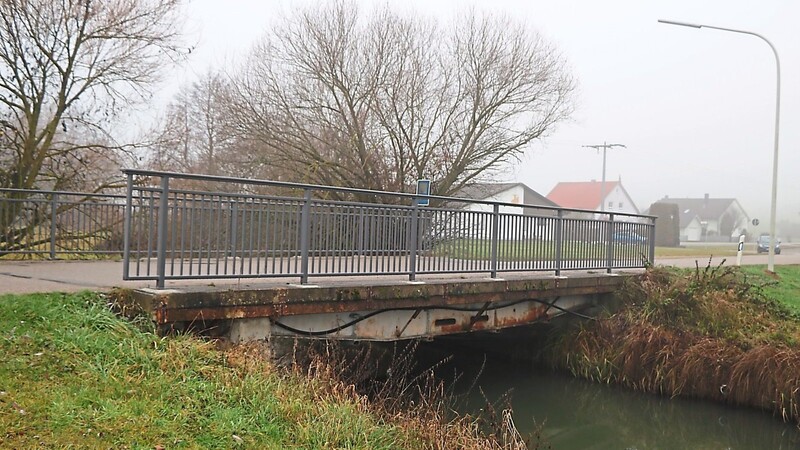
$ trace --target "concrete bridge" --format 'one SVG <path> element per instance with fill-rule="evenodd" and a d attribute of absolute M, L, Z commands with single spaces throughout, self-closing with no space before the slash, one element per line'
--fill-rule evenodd
<path fill-rule="evenodd" d="M 574 273 L 569 276 L 510 274 L 504 278 L 434 278 L 424 281 L 409 282 L 402 280 L 334 280 L 332 284 L 314 285 L 193 286 L 176 289 L 137 289 L 133 296 L 138 307 L 151 312 L 154 319 L 163 329 L 192 327 L 200 330 L 217 328 L 216 332 L 226 334 L 235 342 L 281 336 L 313 337 L 331 339 L 387 341 L 481 331 L 494 331 L 533 323 L 567 313 L 579 314 L 586 308 L 600 304 L 622 286 L 625 279 L 636 274 L 632 271 L 621 273 Z"/>
<path fill-rule="evenodd" d="M 391 340 L 498 329 L 522 325 L 595 305 L 620 287 L 626 277 L 654 261 L 654 217 L 567 209 L 542 206 L 232 178 L 148 171 L 128 170 L 126 195 L 69 201 L 64 193 L 43 197 L 30 210 L 50 212 L 37 227 L 50 230 L 48 256 L 58 257 L 59 252 L 88 252 L 86 248 L 65 245 L 70 222 L 81 226 L 75 235 L 108 253 L 121 252 L 121 278 L 128 283 L 155 283 L 155 288 L 137 288 L 133 297 L 139 306 L 150 312 L 160 326 L 224 327 L 236 341 L 284 335 L 346 339 Z M 118 250 L 102 239 L 122 244 Z M 33 200 L 17 195 L 17 203 Z"/>

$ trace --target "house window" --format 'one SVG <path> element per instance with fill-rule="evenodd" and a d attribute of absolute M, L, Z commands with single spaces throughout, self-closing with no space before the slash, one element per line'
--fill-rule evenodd
<path fill-rule="evenodd" d="M 613 201 L 609 201 L 608 203 L 608 207 L 609 209 L 613 208 Z"/>
<path fill-rule="evenodd" d="M 618 207 L 621 208 L 623 207 L 623 202 L 619 202 Z"/>

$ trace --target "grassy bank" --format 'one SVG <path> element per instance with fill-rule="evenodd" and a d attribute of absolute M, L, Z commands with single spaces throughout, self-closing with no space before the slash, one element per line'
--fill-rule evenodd
<path fill-rule="evenodd" d="M 774 285 L 761 287 L 759 275 L 729 267 L 708 267 L 690 271 L 662 268 L 649 269 L 640 281 L 629 283 L 621 296 L 621 310 L 556 336 L 545 357 L 551 365 L 571 371 L 574 375 L 605 383 L 621 384 L 637 390 L 667 395 L 704 398 L 733 405 L 750 406 L 769 410 L 786 420 L 800 424 L 800 320 L 782 303 L 771 296 L 779 289 Z M 788 287 L 788 297 L 797 297 L 800 293 Z"/>
<path fill-rule="evenodd" d="M 797 316 L 800 317 L 800 265 L 779 265 L 775 266 L 775 274 L 766 273 L 766 266 L 753 265 L 755 266 L 742 266 L 741 270 L 747 276 L 749 281 L 755 284 L 763 286 L 763 292 L 766 296 L 775 300 L 784 305 Z"/>
<path fill-rule="evenodd" d="M 280 449 L 501 448 L 497 439 L 483 437 L 468 417 L 445 422 L 436 405 L 407 412 L 391 411 L 374 404 L 326 372 L 324 364 L 309 366 L 302 372 L 275 369 L 264 356 L 263 346 L 243 346 L 220 350 L 212 343 L 188 336 L 161 338 L 113 315 L 101 296 L 88 293 L 73 295 L 56 294 L 20 296 L 0 296 L 0 351 L 4 355 L 0 368 L 0 447 L 5 448 L 253 448 Z"/>

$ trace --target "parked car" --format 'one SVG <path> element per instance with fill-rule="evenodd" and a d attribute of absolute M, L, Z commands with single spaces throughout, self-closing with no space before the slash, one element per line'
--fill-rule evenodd
<path fill-rule="evenodd" d="M 613 233 L 612 238 L 614 242 L 623 243 L 631 243 L 629 244 L 638 243 L 644 243 L 646 240 L 646 238 L 633 231 L 620 231 Z"/>
<path fill-rule="evenodd" d="M 756 248 L 757 246 L 757 253 L 761 253 L 768 252 L 770 243 L 770 235 L 762 235 L 758 237 Z M 780 246 L 781 242 L 779 238 L 775 238 L 775 245 L 774 254 L 781 254 L 781 248 Z"/>

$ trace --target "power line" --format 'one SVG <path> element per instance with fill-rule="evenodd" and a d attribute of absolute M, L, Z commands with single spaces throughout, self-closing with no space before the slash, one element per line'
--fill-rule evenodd
<path fill-rule="evenodd" d="M 607 149 L 616 147 L 627 148 L 624 144 L 620 144 L 616 143 L 608 144 L 605 142 L 601 145 L 584 145 L 581 147 L 588 148 L 593 148 L 599 151 L 601 148 L 603 151 L 602 180 L 601 185 L 601 211 L 605 211 L 605 193 L 606 171 L 606 153 Z"/>

